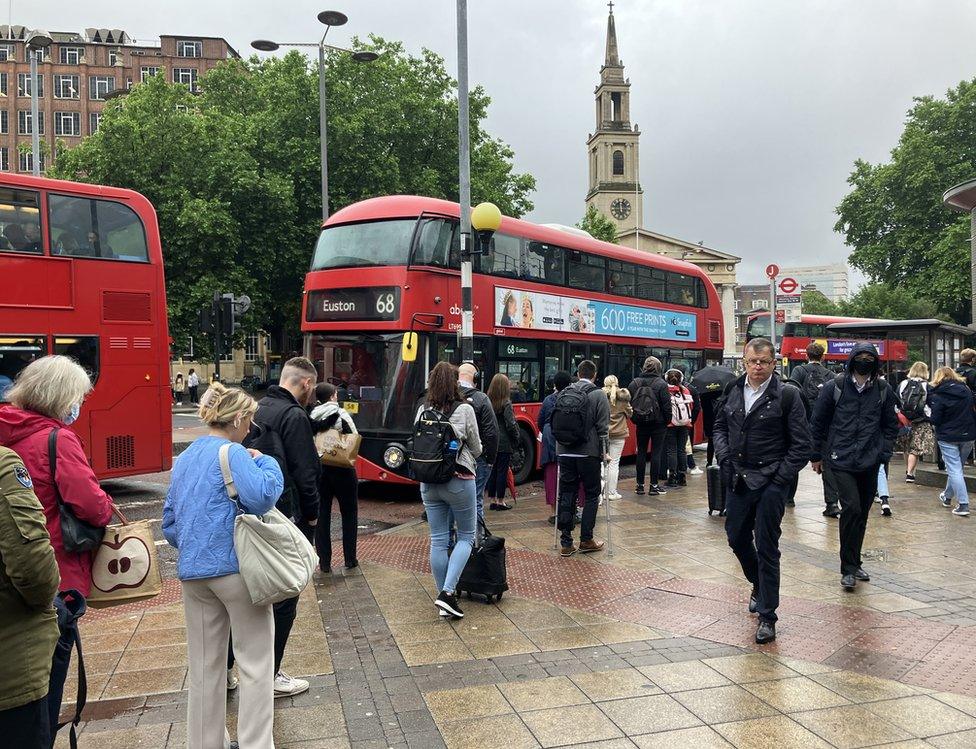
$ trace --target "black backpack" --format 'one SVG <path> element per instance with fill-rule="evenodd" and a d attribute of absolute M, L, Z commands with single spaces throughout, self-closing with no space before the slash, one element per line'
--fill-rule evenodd
<path fill-rule="evenodd" d="M 902 412 L 910 421 L 915 422 L 924 420 L 926 416 L 924 409 L 926 404 L 926 390 L 922 381 L 910 379 L 907 382 L 902 395 Z"/>
<path fill-rule="evenodd" d="M 421 483 L 438 484 L 448 483 L 456 475 L 458 468 L 457 460 L 462 443 L 449 419 L 460 403 L 455 403 L 446 414 L 431 408 L 424 408 L 415 424 L 409 462 L 411 478 Z"/>
<path fill-rule="evenodd" d="M 632 421 L 636 424 L 651 425 L 662 424 L 664 420 L 660 403 L 658 396 L 653 386 L 648 384 L 641 384 L 632 396 L 631 405 L 633 409 Z"/>
<path fill-rule="evenodd" d="M 806 375 L 800 387 L 800 391 L 806 403 L 808 412 L 812 409 L 814 404 L 819 396 L 823 386 L 833 378 L 833 375 L 824 365 L 807 365 L 803 367 Z"/>
<path fill-rule="evenodd" d="M 584 383 L 576 383 L 565 388 L 557 394 L 556 400 L 551 422 L 552 433 L 558 443 L 567 446 L 573 446 L 580 445 L 586 442 L 592 429 L 590 422 L 588 396 L 589 390 L 583 388 Z"/>

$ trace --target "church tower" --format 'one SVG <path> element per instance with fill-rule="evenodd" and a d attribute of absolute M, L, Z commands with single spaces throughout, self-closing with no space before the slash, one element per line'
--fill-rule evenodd
<path fill-rule="evenodd" d="M 620 232 L 642 227 L 642 190 L 639 184 L 639 129 L 630 125 L 630 83 L 623 75 L 623 62 L 619 59 L 612 0 L 607 25 L 605 61 L 600 71 L 600 82 L 595 90 L 596 110 L 596 130 L 588 139 L 589 186 L 585 202 L 613 220 Z"/>

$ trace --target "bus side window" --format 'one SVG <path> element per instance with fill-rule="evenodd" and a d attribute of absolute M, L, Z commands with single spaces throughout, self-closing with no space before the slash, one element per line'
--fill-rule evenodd
<path fill-rule="evenodd" d="M 6 187 L 0 189 L 0 251 L 41 253 L 40 204 L 38 192 Z"/>
<path fill-rule="evenodd" d="M 54 353 L 69 356 L 80 364 L 85 370 L 94 386 L 98 379 L 100 370 L 99 347 L 99 341 L 98 336 L 71 336 L 69 337 L 56 337 L 54 341 Z"/>
<path fill-rule="evenodd" d="M 0 335 L 0 402 L 5 402 L 7 392 L 13 384 L 19 372 L 36 359 L 46 354 L 46 339 L 41 336 L 20 336 Z"/>
<path fill-rule="evenodd" d="M 142 262 L 149 260 L 144 226 L 135 212 L 123 204 L 110 201 L 51 194 L 48 199 L 50 218 L 51 235 L 53 239 L 52 254 L 79 257 L 87 257 Z"/>
<path fill-rule="evenodd" d="M 427 219 L 422 222 L 418 234 L 413 263 L 423 265 L 428 265 L 445 268 L 451 267 L 452 255 L 452 241 L 455 223 L 441 219 Z"/>

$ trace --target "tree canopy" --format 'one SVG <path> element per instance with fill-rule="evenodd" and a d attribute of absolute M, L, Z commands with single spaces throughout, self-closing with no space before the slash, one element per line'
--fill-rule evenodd
<path fill-rule="evenodd" d="M 157 75 L 106 106 L 98 131 L 58 157 L 49 176 L 131 188 L 147 196 L 157 210 L 165 257 L 171 334 L 180 345 L 192 334 L 197 311 L 218 291 L 248 294 L 255 305 L 243 328 L 297 333 L 302 284 L 321 223 L 318 72 L 306 57 L 294 51 L 280 58 L 227 61 L 202 77 L 199 96 Z M 327 64 L 328 109 L 329 201 L 331 211 L 365 198 L 389 194 L 418 194 L 458 200 L 457 84 L 446 72 L 443 59 L 426 49 L 418 57 L 407 54 L 401 44 L 374 37 L 359 46 L 379 53 L 377 62 L 358 64 L 347 55 L 335 53 Z M 480 86 L 470 93 L 472 202 L 494 201 L 505 214 L 517 217 L 532 209 L 533 176 L 514 171 L 512 149 L 483 128 L 490 99 Z"/>
<path fill-rule="evenodd" d="M 902 134 L 887 163 L 874 165 L 858 159 L 848 180 L 853 189 L 840 203 L 835 230 L 843 234 L 852 251 L 849 261 L 876 282 L 883 282 L 888 288 L 901 287 L 919 297 L 931 299 L 941 313 L 963 323 L 970 321 L 970 217 L 949 210 L 941 203 L 944 190 L 976 175 L 976 78 L 948 91 L 944 100 L 928 96 L 915 99 Z"/>
<path fill-rule="evenodd" d="M 838 305 L 831 300 L 818 290 L 807 290 L 801 292 L 802 313 L 807 314 L 834 315 L 839 315 Z"/>
<path fill-rule="evenodd" d="M 589 204 L 583 217 L 576 225 L 576 227 L 585 231 L 595 238 L 604 241 L 616 244 L 617 230 L 616 226 L 611 219 L 597 209 L 594 205 Z"/>
<path fill-rule="evenodd" d="M 838 306 L 839 314 L 852 317 L 863 317 L 885 319 L 915 319 L 934 318 L 939 316 L 939 310 L 935 303 L 904 288 L 893 287 L 882 282 L 863 286 L 848 300 L 841 302 Z"/>

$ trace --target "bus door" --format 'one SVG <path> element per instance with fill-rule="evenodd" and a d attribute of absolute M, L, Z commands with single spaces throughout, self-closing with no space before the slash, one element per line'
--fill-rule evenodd
<path fill-rule="evenodd" d="M 581 361 L 585 359 L 593 361 L 597 369 L 597 378 L 602 383 L 602 378 L 606 373 L 604 367 L 606 360 L 606 344 L 570 342 L 569 346 L 570 366 L 570 374 L 574 376 Z"/>
<path fill-rule="evenodd" d="M 685 381 L 689 381 L 694 373 L 703 367 L 703 352 L 692 350 L 681 350 L 673 349 L 668 351 L 667 365 L 666 369 L 674 368 L 682 371 Z"/>
<path fill-rule="evenodd" d="M 512 399 L 513 403 L 524 402 L 538 402 L 542 400 L 544 384 L 542 377 L 541 355 L 542 351 L 542 342 L 510 338 L 499 338 L 497 342 L 496 368 L 498 372 L 507 376 L 512 384 Z"/>

